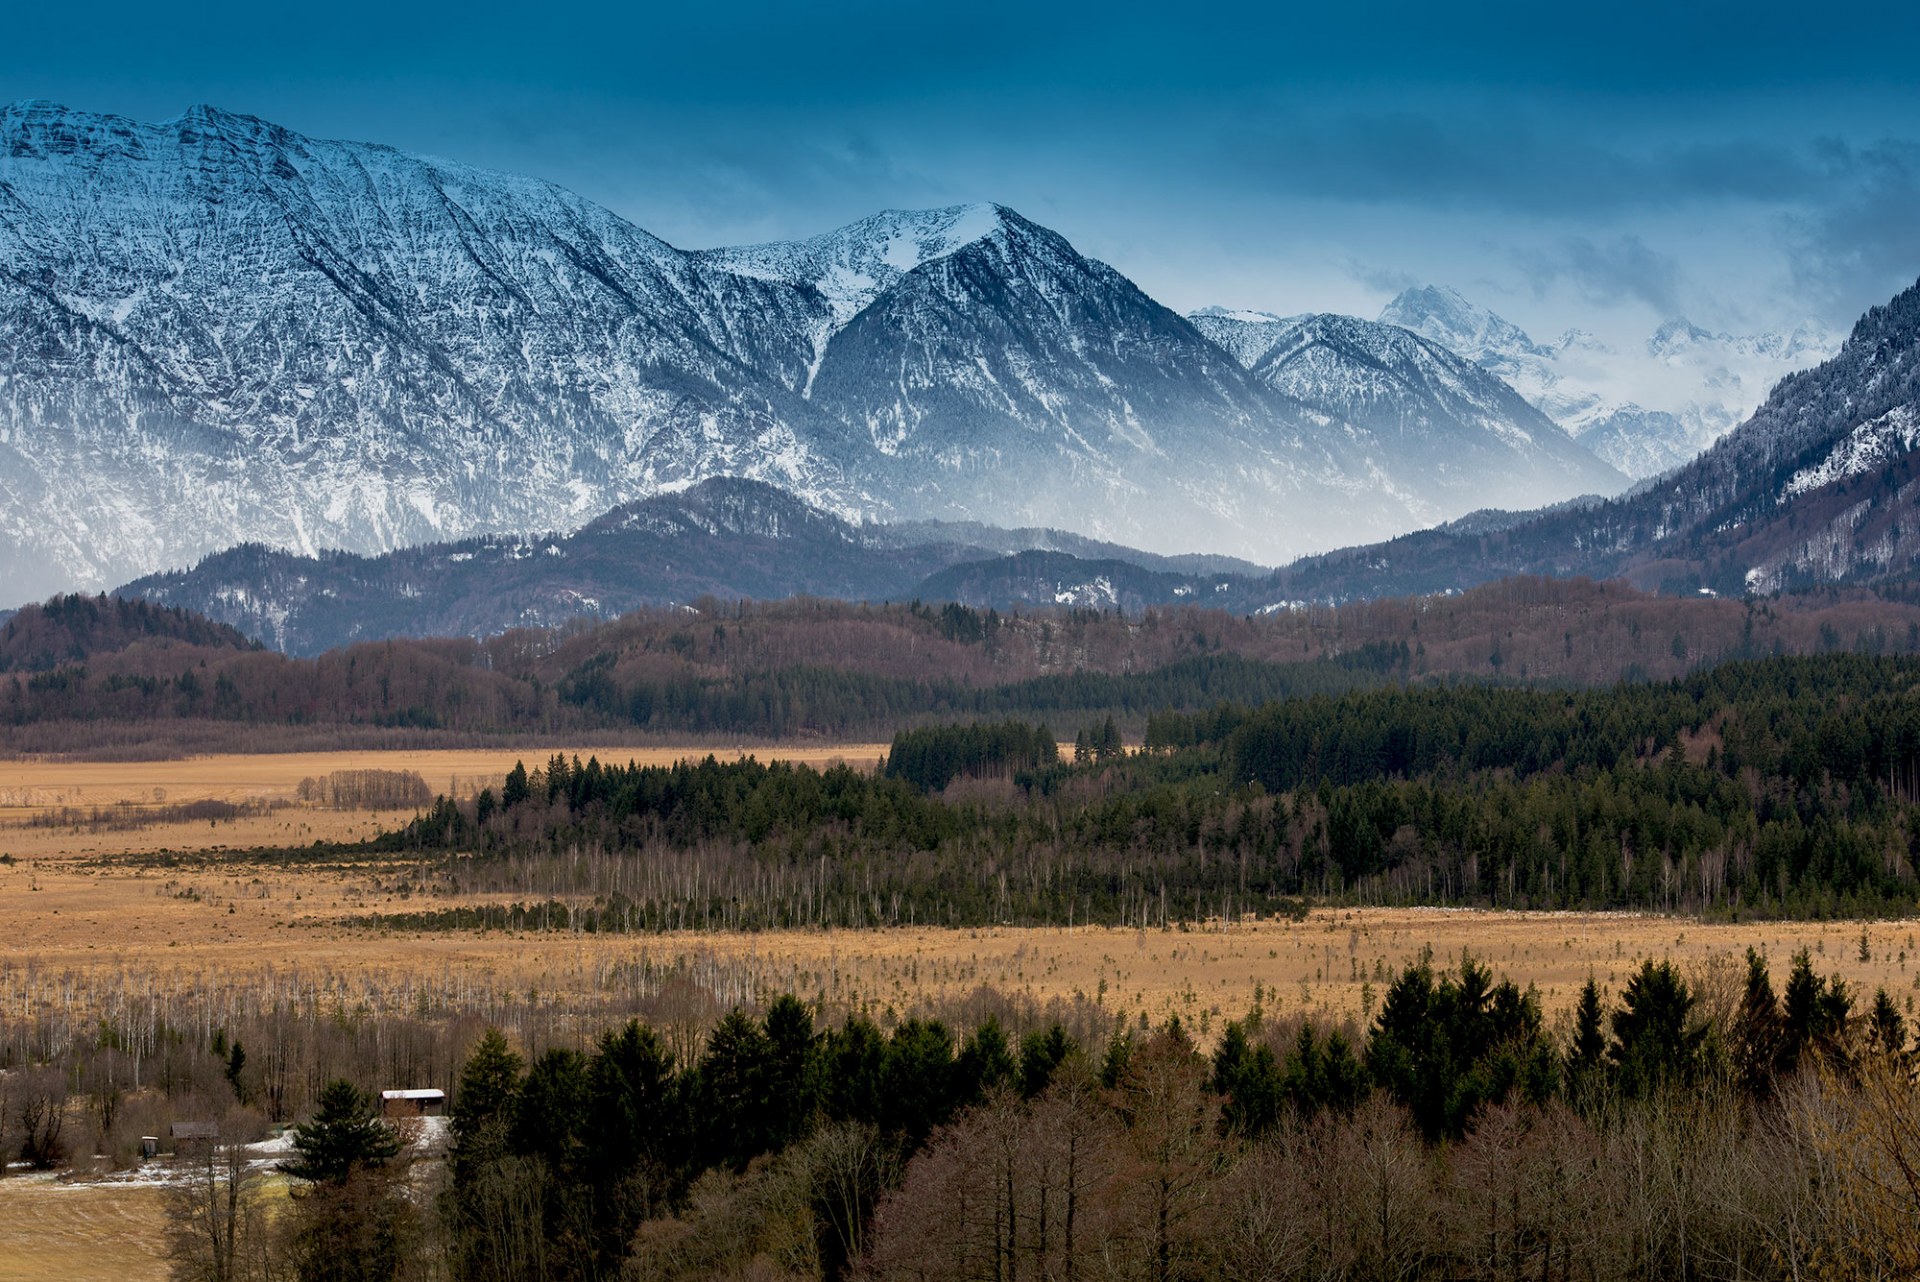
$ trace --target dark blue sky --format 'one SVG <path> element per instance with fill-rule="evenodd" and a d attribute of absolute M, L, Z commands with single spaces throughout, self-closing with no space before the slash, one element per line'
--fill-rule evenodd
<path fill-rule="evenodd" d="M 1920 15 L 1911 3 L 1661 5 L 1024 3 L 786 5 L 710 3 L 628 7 L 348 4 L 288 8 L 215 2 L 196 6 L 32 6 L 9 15 L 0 49 L 0 98 L 49 97 L 76 107 L 162 120 L 199 101 L 266 117 L 308 134 L 374 140 L 552 178 L 689 247 L 814 233 L 880 208 L 997 199 L 1057 228 L 1170 304 L 1373 312 L 1404 282 L 1450 283 L 1547 336 L 1573 325 L 1627 338 L 1678 312 L 1715 327 L 1774 326 L 1817 314 L 1839 325 L 1920 275 Z"/>

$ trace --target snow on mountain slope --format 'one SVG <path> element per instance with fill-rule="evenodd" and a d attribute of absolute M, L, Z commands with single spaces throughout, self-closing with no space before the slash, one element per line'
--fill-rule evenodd
<path fill-rule="evenodd" d="M 1259 353 L 1251 366 L 1254 377 L 1289 398 L 1364 432 L 1370 454 L 1392 460 L 1395 470 L 1422 478 L 1423 489 L 1437 506 L 1459 513 L 1461 504 L 1533 508 L 1582 494 L 1612 494 L 1626 487 L 1626 478 L 1582 448 L 1496 376 L 1438 344 L 1397 326 L 1331 314 L 1284 319 L 1260 313 L 1235 316 L 1215 312 L 1194 316 L 1195 324 L 1231 351 Z"/>
<path fill-rule="evenodd" d="M 1345 418 L 1389 392 L 1307 403 L 1256 378 L 1214 340 L 1051 231 L 995 204 L 880 214 L 807 242 L 685 253 L 555 185 L 368 145 L 305 138 L 266 122 L 202 107 L 155 125 L 33 102 L 0 108 L 0 580 L 12 601 L 119 582 L 239 543 L 368 553 L 490 534 L 564 533 L 615 507 L 722 475 L 767 481 L 842 519 L 916 518 L 1064 528 L 1166 554 L 1217 552 L 1266 563 L 1459 515 L 1486 500 L 1387 432 Z M 1568 492 L 1561 476 L 1542 473 L 1536 503 Z"/>
<path fill-rule="evenodd" d="M 993 233 L 1007 211 L 996 205 L 979 203 L 924 211 L 888 210 L 809 240 L 712 249 L 695 254 L 696 260 L 724 271 L 814 291 L 827 305 L 807 331 L 812 357 L 797 390 L 809 392 L 829 338 L 907 272 Z"/>
<path fill-rule="evenodd" d="M 1838 347 L 1838 338 L 1810 321 L 1787 333 L 1744 335 L 1708 332 L 1682 319 L 1667 321 L 1639 349 L 1620 352 L 1575 329 L 1551 344 L 1537 343 L 1521 329 L 1449 288 L 1427 287 L 1405 290 L 1382 310 L 1380 321 L 1411 329 L 1492 371 L 1594 452 L 1630 476 L 1641 479 L 1669 470 L 1693 457 L 1752 413 L 1780 377 L 1818 363 Z"/>
<path fill-rule="evenodd" d="M 555 186 L 362 145 L 309 140 L 260 121 L 201 108 L 156 126 L 29 102 L 0 110 L 0 545 L 9 583 L 19 595 L 107 582 L 239 541 L 370 551 L 490 529 L 532 529 L 579 522 L 623 500 L 720 471 L 767 478 L 842 511 L 853 488 L 833 455 L 837 426 L 824 423 L 761 369 L 803 371 L 810 357 L 801 334 L 820 301 L 788 286 L 705 269 L 665 244 Z"/>
<path fill-rule="evenodd" d="M 1680 592 L 1763 593 L 1824 583 L 1910 579 L 1920 568 L 1920 291 L 1918 284 L 1863 315 L 1833 358 L 1780 380 L 1752 416 L 1690 462 L 1614 500 L 1424 531 L 1386 543 L 1304 560 L 1276 571 L 1274 585 L 1305 600 L 1457 589 L 1511 575 L 1626 577 L 1641 587 Z"/>
<path fill-rule="evenodd" d="M 1304 322 L 1308 317 L 1304 315 L 1285 317 L 1266 312 L 1208 307 L 1189 314 L 1188 318 L 1200 332 L 1231 355 L 1244 367 L 1252 369 L 1288 331 L 1288 327 Z"/>
<path fill-rule="evenodd" d="M 697 253 L 698 260 L 746 276 L 815 288 L 830 304 L 833 329 L 844 325 L 903 274 L 995 232 L 1009 211 L 987 202 L 922 211 L 888 210 L 808 240 L 721 248 Z"/>
<path fill-rule="evenodd" d="M 1282 548 L 1325 543 L 1340 527 L 1409 528 L 1427 517 L 1420 498 L 1384 482 L 1342 429 L 1274 395 L 1186 321 L 1150 299 L 1120 273 L 1081 255 L 1059 235 L 1001 208 L 992 232 L 905 272 L 830 339 L 809 396 L 816 406 L 861 429 L 892 465 L 887 474 L 900 509 L 935 518 L 982 520 L 1005 526 L 1058 525 L 1158 552 L 1212 551 L 1267 562 Z"/>

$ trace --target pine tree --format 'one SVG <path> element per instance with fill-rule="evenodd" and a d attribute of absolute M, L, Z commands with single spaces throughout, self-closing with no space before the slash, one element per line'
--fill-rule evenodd
<path fill-rule="evenodd" d="M 1569 1083 L 1576 1091 L 1593 1089 L 1599 1082 L 1605 1066 L 1606 1040 L 1603 1008 L 1596 980 L 1590 972 L 1576 1007 L 1574 1031 L 1567 1059 L 1566 1070 Z"/>
<path fill-rule="evenodd" d="M 1783 1044 L 1783 1021 L 1764 957 L 1751 947 L 1747 952 L 1748 974 L 1742 1001 L 1734 1020 L 1731 1047 L 1735 1067 L 1747 1092 L 1757 1098 L 1767 1095 L 1781 1059 Z"/>
<path fill-rule="evenodd" d="M 322 1089 L 315 1118 L 294 1128 L 293 1145 L 296 1156 L 281 1167 L 289 1176 L 314 1183 L 344 1184 L 356 1170 L 382 1167 L 400 1153 L 402 1137 L 377 1117 L 374 1098 L 344 1079 L 336 1079 Z"/>

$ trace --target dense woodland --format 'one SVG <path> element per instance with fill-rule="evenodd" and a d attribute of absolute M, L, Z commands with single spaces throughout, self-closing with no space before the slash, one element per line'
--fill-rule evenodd
<path fill-rule="evenodd" d="M 1729 662 L 1682 679 L 1591 690 L 1391 686 L 1264 704 L 1149 716 L 1144 750 L 1124 753 L 1110 724 L 1081 734 L 1072 761 L 1058 759 L 1050 730 L 1023 723 L 972 723 L 902 732 L 878 774 L 746 760 L 643 767 L 556 756 L 468 799 L 443 798 L 411 825 L 365 848 L 407 858 L 423 855 L 425 905 L 367 919 L 385 927 L 636 931 L 679 928 L 1096 923 L 1140 926 L 1298 910 L 1303 900 L 1569 909 L 1634 908 L 1746 916 L 1911 912 L 1920 893 L 1920 658 L 1839 654 Z M 433 895 L 496 894 L 488 905 L 433 906 Z"/>
<path fill-rule="evenodd" d="M 1749 959 L 1733 980 L 1648 960 L 1618 993 L 1589 985 L 1572 1017 L 1550 1024 L 1536 996 L 1462 956 L 1384 972 L 1365 1021 L 1330 1027 L 1257 1007 L 1223 1028 L 1119 1023 L 1093 999 L 1042 1008 L 994 993 L 907 1008 L 622 971 L 590 1018 L 520 995 L 436 988 L 370 1007 L 352 989 L 274 976 L 268 990 L 172 1004 L 152 993 L 8 1003 L 0 1020 L 0 1151 L 35 1166 L 132 1161 L 137 1139 L 179 1119 L 216 1117 L 229 1142 L 297 1121 L 283 1206 L 232 1144 L 205 1149 L 169 1197 L 173 1270 L 181 1280 L 833 1279 L 1774 1279 L 1914 1277 L 1920 1153 L 1912 1010 L 1886 993 L 1853 992 L 1800 956 Z M 1910 913 L 1920 895 L 1920 619 L 1889 603 L 1664 601 L 1591 585 L 1507 584 L 1475 598 L 1237 620 L 1209 614 L 997 616 L 952 608 L 786 605 L 641 618 L 575 633 L 364 647 L 301 662 L 154 622 L 101 606 L 102 649 L 23 614 L 0 651 L 67 655 L 0 679 L 0 712 L 20 744 L 48 733 L 112 750 L 156 743 L 113 733 L 195 725 L 447 736 L 703 726 L 894 732 L 877 772 L 710 759 L 657 768 L 550 754 L 471 796 L 435 798 L 413 822 L 370 843 L 205 858 L 357 861 L 412 902 L 362 921 L 374 929 L 640 932 L 677 929 L 1078 922 L 1169 928 L 1344 902 L 1651 909 L 1743 916 Z M 449 1147 L 423 1151 L 375 1117 L 370 1092 L 398 1081 L 452 1092 Z"/>
<path fill-rule="evenodd" d="M 717 1014 L 692 1036 L 645 1013 L 589 1032 L 576 1025 L 503 1031 L 425 1010 L 374 1026 L 324 1011 L 161 1029 L 141 1077 L 114 1039 L 6 1029 L 0 1144 L 33 1165 L 55 1166 L 163 1113 L 218 1118 L 227 1142 L 257 1137 L 269 1121 L 296 1121 L 284 1209 L 234 1146 L 183 1158 L 192 1179 L 169 1194 L 173 1277 L 241 1282 L 441 1278 L 493 1282 L 589 1279 L 1355 1278 L 1360 1279 L 1897 1279 L 1920 1269 L 1920 1129 L 1911 1020 L 1886 993 L 1854 993 L 1801 953 L 1784 962 L 1754 954 L 1724 982 L 1648 960 L 1612 995 L 1589 983 L 1570 1019 L 1549 1027 L 1534 995 L 1472 961 L 1415 960 L 1391 979 L 1367 1024 L 1327 1026 L 1253 1009 L 1202 1046 L 1179 1022 L 1148 1028 L 1077 1008 L 1058 1017 L 981 993 L 969 1011 L 838 1015 L 788 994 Z M 405 1046 L 451 1094 L 450 1144 L 419 1151 L 417 1129 L 377 1121 L 371 1100 Z"/>
<path fill-rule="evenodd" d="M 347 746 L 445 745 L 573 738 L 581 742 L 887 738 L 904 726 L 964 719 L 1044 721 L 1067 738 L 1111 718 L 1136 739 L 1150 714 L 1380 686 L 1483 682 L 1553 688 L 1678 677 L 1727 658 L 1840 652 L 1886 654 L 1920 651 L 1920 608 L 1885 595 L 1828 593 L 1766 601 L 1650 597 L 1614 584 L 1517 579 L 1452 597 L 1301 607 L 1250 619 L 1197 609 L 1153 610 L 1137 615 L 1066 610 L 1006 615 L 951 605 L 860 606 L 807 600 L 770 604 L 704 601 L 688 609 L 642 611 L 611 623 L 470 639 L 376 642 L 299 660 L 259 649 L 230 629 L 142 603 L 68 597 L 22 611 L 0 628 L 0 750 L 120 755 Z"/>

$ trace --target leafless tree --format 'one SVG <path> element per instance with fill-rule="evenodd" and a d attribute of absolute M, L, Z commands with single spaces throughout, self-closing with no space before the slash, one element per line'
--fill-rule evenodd
<path fill-rule="evenodd" d="M 235 1111 L 221 1123 L 219 1143 L 209 1144 L 183 1161 L 186 1178 L 169 1189 L 167 1197 L 167 1254 L 172 1282 L 275 1282 L 281 1275 L 271 1244 L 268 1183 L 263 1167 L 249 1160 L 244 1142 L 257 1133 L 258 1119 L 250 1114 Z"/>

